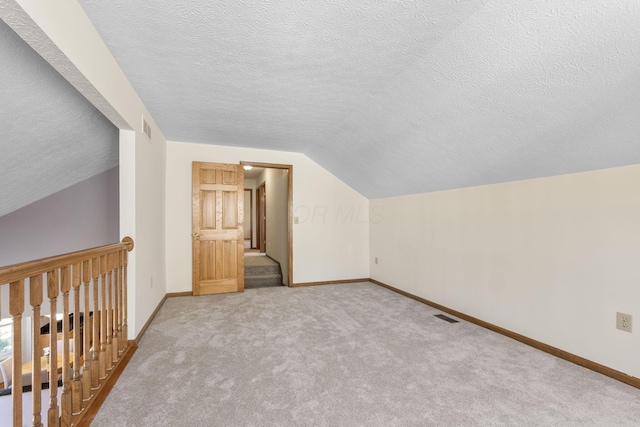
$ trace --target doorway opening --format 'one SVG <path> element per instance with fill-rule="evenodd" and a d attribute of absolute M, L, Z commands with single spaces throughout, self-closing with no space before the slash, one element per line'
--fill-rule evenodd
<path fill-rule="evenodd" d="M 245 263 L 245 287 L 251 287 L 252 280 L 259 288 L 261 283 L 268 283 L 272 284 L 276 281 L 275 277 L 258 279 L 253 279 L 249 269 L 254 265 L 266 276 L 275 276 L 273 268 L 266 264 L 278 264 L 281 284 L 291 286 L 293 282 L 293 259 L 292 236 L 293 212 L 293 166 L 289 165 L 241 161 L 240 164 L 244 167 L 245 221 L 244 231 L 245 235 L 244 249 Z M 255 257 L 265 257 L 260 259 Z"/>

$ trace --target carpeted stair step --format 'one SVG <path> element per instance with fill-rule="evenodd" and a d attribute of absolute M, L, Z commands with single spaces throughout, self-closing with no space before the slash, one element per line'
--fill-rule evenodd
<path fill-rule="evenodd" d="M 276 263 L 268 265 L 258 265 L 254 266 L 245 264 L 245 276 L 259 276 L 279 274 L 280 270 L 280 266 Z"/>
<path fill-rule="evenodd" d="M 280 274 L 276 274 L 274 275 L 248 276 L 245 276 L 245 288 L 252 287 L 277 286 L 282 286 L 282 278 Z"/>
<path fill-rule="evenodd" d="M 271 275 L 280 274 L 280 266 L 277 262 L 270 258 L 266 256 L 262 256 L 258 257 L 255 256 L 251 257 L 245 257 L 244 265 L 245 269 L 245 276 L 254 276 Z"/>
<path fill-rule="evenodd" d="M 245 288 L 271 286 L 282 286 L 282 279 L 280 265 L 272 259 L 266 256 L 253 256 L 249 257 L 245 257 Z"/>

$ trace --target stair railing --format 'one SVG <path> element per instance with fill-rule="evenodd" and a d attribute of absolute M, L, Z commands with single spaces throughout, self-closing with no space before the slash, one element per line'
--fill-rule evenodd
<path fill-rule="evenodd" d="M 28 392 L 27 382 L 31 383 L 32 415 L 32 427 L 43 426 L 43 408 L 48 426 L 67 426 L 76 425 L 128 348 L 127 311 L 127 258 L 134 245 L 132 238 L 124 237 L 123 242 L 0 268 L 0 295 L 9 294 L 9 313 L 13 321 L 13 344 L 11 386 L 12 412 L 9 419 L 7 413 L 0 420 L 0 424 L 11 418 L 13 427 L 22 427 L 27 414 L 23 414 L 23 391 Z M 41 311 L 44 304 L 48 304 L 50 316 L 48 344 L 48 355 L 44 355 L 41 331 Z M 31 342 L 31 376 L 22 376 L 25 365 L 22 350 L 25 339 Z M 31 330 L 23 333 L 23 317 L 31 315 Z M 43 407 L 43 396 L 48 394 L 48 400 Z M 58 403 L 59 383 L 62 390 Z M 48 384 L 48 393 L 42 388 Z M 60 322 L 62 333 L 58 332 Z M 10 396 L 0 396 L 1 400 Z"/>

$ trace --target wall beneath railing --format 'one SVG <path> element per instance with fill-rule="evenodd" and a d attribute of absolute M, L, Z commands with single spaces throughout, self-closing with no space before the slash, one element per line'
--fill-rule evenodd
<path fill-rule="evenodd" d="M 0 218 L 0 266 L 4 266 L 117 242 L 120 240 L 119 225 L 119 189 L 118 168 L 116 167 L 8 214 Z"/>

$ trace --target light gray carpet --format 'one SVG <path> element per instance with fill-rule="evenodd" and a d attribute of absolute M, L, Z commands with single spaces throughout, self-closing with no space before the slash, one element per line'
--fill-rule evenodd
<path fill-rule="evenodd" d="M 91 426 L 481 426 L 640 426 L 640 391 L 466 322 L 451 324 L 432 316 L 439 311 L 369 283 L 293 288 L 250 289 L 241 294 L 168 299 L 147 331 L 131 361 Z"/>

